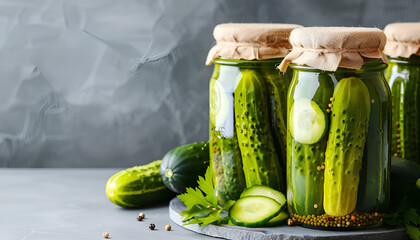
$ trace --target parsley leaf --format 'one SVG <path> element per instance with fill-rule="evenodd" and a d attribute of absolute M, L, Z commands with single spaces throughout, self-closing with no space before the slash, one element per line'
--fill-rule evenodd
<path fill-rule="evenodd" d="M 212 173 L 210 169 L 211 168 L 208 168 L 205 174 L 205 178 L 204 178 L 201 176 L 199 176 L 199 180 L 198 181 L 199 187 L 206 195 L 206 200 L 212 204 L 213 206 L 217 205 L 217 201 L 216 194 L 215 190 L 214 190 Z"/>
<path fill-rule="evenodd" d="M 417 214 L 417 210 L 414 208 L 410 208 L 403 212 L 402 217 L 405 223 L 406 224 L 410 224 L 410 222 L 414 224 L 417 224 L 418 219 L 419 215 Z"/>
<path fill-rule="evenodd" d="M 228 211 L 231 206 L 236 202 L 234 201 L 229 201 L 223 206 L 219 206 L 217 202 L 216 193 L 213 183 L 213 176 L 210 167 L 208 167 L 204 176 L 205 177 L 199 176 L 198 183 L 198 187 L 194 188 L 187 188 L 185 193 L 177 196 L 186 206 L 188 208 L 180 213 L 180 214 L 185 217 L 182 221 L 186 223 L 183 225 L 198 224 L 204 225 L 214 223 L 218 224 L 222 224 L 227 223 L 228 219 L 226 217 L 222 218 L 222 211 Z"/>
<path fill-rule="evenodd" d="M 420 240 L 420 205 L 418 200 L 420 195 L 420 190 L 414 187 L 412 187 L 411 191 L 405 195 L 400 201 L 396 212 L 392 213 L 388 213 L 384 218 L 384 223 L 393 226 L 401 225 L 405 225 L 406 229 L 406 232 L 412 240 Z"/>
<path fill-rule="evenodd" d="M 409 224 L 405 224 L 406 228 L 406 232 L 409 236 L 411 239 L 415 240 L 419 240 L 420 238 L 420 228 L 417 226 Z"/>

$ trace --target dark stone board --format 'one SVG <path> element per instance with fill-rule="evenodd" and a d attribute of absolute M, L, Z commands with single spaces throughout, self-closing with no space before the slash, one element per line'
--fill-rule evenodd
<path fill-rule="evenodd" d="M 251 228 L 227 225 L 215 226 L 217 225 L 209 225 L 201 226 L 197 224 L 192 225 L 182 226 L 182 221 L 183 217 L 179 213 L 187 208 L 185 206 L 178 198 L 173 198 L 169 205 L 169 214 L 172 221 L 186 229 L 202 234 L 215 237 L 228 239 L 261 240 L 313 240 L 328 239 L 351 240 L 402 240 L 409 239 L 405 232 L 405 228 L 401 227 L 391 228 L 382 226 L 378 228 L 366 230 L 354 231 L 327 231 L 310 229 L 298 226 L 288 227 L 290 226 L 283 226 L 267 228 Z"/>

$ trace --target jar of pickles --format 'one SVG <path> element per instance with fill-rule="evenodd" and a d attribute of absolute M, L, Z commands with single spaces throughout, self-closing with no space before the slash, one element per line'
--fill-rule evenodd
<path fill-rule="evenodd" d="M 391 152 L 393 156 L 403 158 L 420 163 L 420 68 L 420 23 L 396 23 L 387 25 L 384 31 L 387 37 L 387 42 L 383 53 L 388 54 L 389 64 L 385 74 L 391 88 L 393 105 L 392 114 L 392 135 Z"/>
<path fill-rule="evenodd" d="M 390 153 L 388 147 L 391 134 L 391 97 L 389 87 L 385 80 L 383 72 L 386 67 L 386 58 L 382 52 L 387 38 L 381 30 L 373 28 L 314 27 L 296 29 L 292 31 L 290 38 L 293 49 L 285 58 L 280 66 L 281 71 L 285 71 L 289 65 L 293 70 L 293 76 L 288 94 L 287 135 L 287 200 L 290 213 L 296 222 L 309 227 L 329 229 L 350 229 L 380 225 L 389 201 L 389 180 Z"/>
<path fill-rule="evenodd" d="M 214 70 L 210 83 L 210 165 L 215 177 L 214 182 L 218 200 L 222 204 L 229 200 L 236 200 L 244 188 L 254 185 L 264 185 L 279 190 L 284 190 L 285 173 L 283 172 L 286 154 L 286 106 L 287 92 L 290 81 L 291 74 L 280 74 L 276 67 L 289 52 L 290 46 L 288 39 L 290 31 L 300 25 L 282 24 L 222 24 L 215 27 L 214 34 L 217 44 L 210 50 L 207 60 L 207 66 L 214 62 Z"/>

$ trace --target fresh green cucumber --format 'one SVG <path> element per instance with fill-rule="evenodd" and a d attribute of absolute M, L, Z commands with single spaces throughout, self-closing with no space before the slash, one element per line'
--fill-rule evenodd
<path fill-rule="evenodd" d="M 229 210 L 229 218 L 234 225 L 249 227 L 258 227 L 263 225 L 279 214 L 281 211 L 281 206 L 278 202 L 271 198 L 263 196 L 248 196 L 239 199 Z"/>
<path fill-rule="evenodd" d="M 251 69 L 242 69 L 240 79 L 234 93 L 234 101 L 235 123 L 242 160 L 245 178 L 247 187 L 255 185 L 263 185 L 268 186 L 280 191 L 284 189 L 284 181 L 280 164 L 273 142 L 273 138 L 271 134 L 269 122 L 269 111 L 267 103 L 267 96 L 265 84 L 259 73 Z"/>
<path fill-rule="evenodd" d="M 264 196 L 269 197 L 275 200 L 281 205 L 282 209 L 286 206 L 286 198 L 284 194 L 278 191 L 266 186 L 259 185 L 255 185 L 253 186 L 248 188 L 244 190 L 240 196 L 240 198 L 242 198 L 248 196 Z"/>
<path fill-rule="evenodd" d="M 106 184 L 106 193 L 110 201 L 119 206 L 127 208 L 136 208 L 145 207 L 162 202 L 169 199 L 174 196 L 174 193 L 165 186 L 162 181 L 159 168 L 161 164 L 161 160 L 157 160 L 146 165 L 138 166 L 126 169 L 119 172 L 110 177 Z"/>
<path fill-rule="evenodd" d="M 289 114 L 289 126 L 290 132 L 295 141 L 304 144 L 313 144 L 317 142 L 324 136 L 327 131 L 327 115 L 324 109 L 319 106 L 316 102 L 306 98 L 301 98 L 294 101 Z"/>
<path fill-rule="evenodd" d="M 337 216 L 343 216 L 354 211 L 356 206 L 359 180 L 359 174 L 362 164 L 363 152 L 366 140 L 367 130 L 370 114 L 370 101 L 369 92 L 365 84 L 359 78 L 353 77 L 348 77 L 339 81 L 334 91 L 331 112 L 331 122 L 325 158 L 324 189 L 324 210 L 328 215 Z"/>
<path fill-rule="evenodd" d="M 282 210 L 278 215 L 273 218 L 263 226 L 269 227 L 273 227 L 281 225 L 286 223 L 288 218 L 289 218 L 289 214 L 287 210 Z"/>
<path fill-rule="evenodd" d="M 162 162 L 160 166 L 160 171 L 163 183 L 171 190 L 179 194 L 185 193 L 187 187 L 196 187 L 197 185 L 198 176 L 203 176 L 209 164 L 209 144 L 206 142 L 201 142 L 197 143 L 192 143 L 177 147 L 171 150 L 162 158 Z"/>

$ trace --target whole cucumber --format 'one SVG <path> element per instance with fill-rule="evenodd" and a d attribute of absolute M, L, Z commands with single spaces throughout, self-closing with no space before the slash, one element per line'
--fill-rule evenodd
<path fill-rule="evenodd" d="M 362 164 L 363 152 L 366 140 L 370 111 L 370 101 L 369 92 L 365 84 L 359 79 L 355 77 L 349 77 L 339 81 L 334 91 L 331 112 L 331 119 L 330 130 L 327 145 L 325 162 L 324 185 L 324 207 L 326 214 L 334 216 L 343 216 L 354 211 L 356 206 L 359 181 L 359 174 Z"/>
<path fill-rule="evenodd" d="M 146 165 L 133 167 L 119 172 L 110 177 L 106 185 L 106 193 L 110 201 L 119 206 L 127 208 L 137 208 L 144 207 L 159 203 L 169 199 L 175 195 L 175 194 L 164 185 L 161 178 L 160 170 L 161 160 L 157 160 Z"/>
<path fill-rule="evenodd" d="M 294 140 L 290 133 L 288 133 L 289 146 L 288 151 L 289 156 L 287 182 L 288 186 L 287 190 L 288 204 L 292 213 L 300 215 L 310 215 L 314 214 L 319 215 L 324 213 L 323 204 L 323 196 L 324 170 L 319 168 L 324 165 L 326 148 L 328 135 L 327 134 L 314 144 L 302 144 Z M 318 75 L 318 88 L 313 96 L 312 100 L 318 103 L 323 109 L 327 109 L 334 90 L 334 83 L 331 77 L 326 73 L 322 73 Z M 310 86 L 302 85 L 304 87 L 312 87 Z M 299 90 L 304 91 L 304 89 Z"/>
<path fill-rule="evenodd" d="M 258 72 L 251 69 L 242 69 L 240 78 L 237 86 L 234 92 L 234 101 L 235 123 L 239 146 L 241 152 L 245 179 L 247 187 L 255 185 L 265 185 L 280 191 L 284 191 L 284 181 L 280 164 L 279 159 L 274 146 L 269 123 L 269 111 L 267 101 L 267 91 L 264 81 Z"/>

